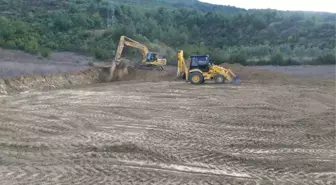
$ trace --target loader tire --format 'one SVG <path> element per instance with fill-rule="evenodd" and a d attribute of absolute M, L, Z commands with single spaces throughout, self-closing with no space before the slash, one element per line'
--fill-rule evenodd
<path fill-rule="evenodd" d="M 214 80 L 216 84 L 221 84 L 225 83 L 226 77 L 225 79 L 224 75 L 218 74 L 216 76 L 215 74 Z"/>
<path fill-rule="evenodd" d="M 191 84 L 195 84 L 198 85 L 204 83 L 204 79 L 203 75 L 199 72 L 192 72 L 189 76 L 189 82 L 190 80 Z"/>

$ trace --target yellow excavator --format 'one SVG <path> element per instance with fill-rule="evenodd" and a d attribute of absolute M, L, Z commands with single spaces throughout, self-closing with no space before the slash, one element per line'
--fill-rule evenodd
<path fill-rule="evenodd" d="M 152 52 L 150 52 L 148 48 L 144 45 L 140 43 L 125 36 L 121 36 L 115 56 L 115 59 L 109 63 L 94 63 L 93 65 L 98 68 L 100 69 L 99 78 L 103 81 L 110 81 L 114 79 L 119 79 L 128 74 L 128 66 L 131 66 L 128 63 L 123 61 L 121 56 L 125 45 L 128 46 L 139 49 L 141 51 L 143 58 L 142 56 L 142 61 L 134 66 L 133 67 L 140 69 L 155 69 L 159 71 L 160 71 L 164 70 L 163 66 L 167 65 L 167 61 L 164 57 L 163 59 L 159 54 Z"/>
<path fill-rule="evenodd" d="M 157 53 L 153 52 L 150 52 L 146 45 L 140 43 L 136 41 L 125 36 L 121 36 L 118 47 L 115 57 L 115 61 L 118 62 L 120 61 L 123 50 L 125 45 L 131 47 L 136 48 L 140 50 L 142 54 L 142 60 L 140 64 L 136 64 L 135 68 L 142 69 L 155 69 L 159 71 L 163 71 L 164 70 L 163 66 L 167 65 L 167 60 L 161 56 Z"/>
<path fill-rule="evenodd" d="M 179 50 L 177 58 L 178 62 L 177 71 L 177 77 L 181 78 L 181 77 L 192 84 L 203 84 L 206 80 L 211 81 L 209 80 L 213 80 L 215 83 L 220 84 L 227 82 L 232 83 L 240 83 L 240 77 L 232 72 L 230 69 L 227 69 L 217 65 L 212 64 L 208 55 L 194 55 L 190 56 L 189 61 L 190 59 L 190 64 L 188 68 L 184 59 L 184 55 L 183 50 Z"/>

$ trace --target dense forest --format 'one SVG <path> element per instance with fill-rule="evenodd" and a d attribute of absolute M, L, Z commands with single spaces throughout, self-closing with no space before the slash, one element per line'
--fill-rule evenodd
<path fill-rule="evenodd" d="M 242 64 L 255 65 L 273 64 L 278 65 L 311 64 L 335 64 L 335 51 L 336 33 L 335 29 L 336 19 L 336 14 L 328 13 L 267 10 L 247 10 L 235 7 L 214 5 L 200 2 L 196 0 L 185 1 L 180 0 L 32 0 L 0 0 L 0 47 L 18 49 L 48 57 L 51 50 L 68 50 L 93 55 L 98 59 L 105 60 L 113 57 L 120 37 L 124 35 L 146 44 L 151 50 L 163 53 L 170 63 L 176 63 L 176 50 L 184 49 L 186 56 L 193 54 L 209 54 L 214 62 L 218 63 L 225 62 L 238 62 Z M 136 55 L 141 54 L 133 49 L 127 49 L 127 54 Z"/>

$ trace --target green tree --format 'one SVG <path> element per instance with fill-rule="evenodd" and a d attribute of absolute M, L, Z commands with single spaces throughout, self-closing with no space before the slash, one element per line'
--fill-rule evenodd
<path fill-rule="evenodd" d="M 24 46 L 24 50 L 27 52 L 35 54 L 37 53 L 39 48 L 38 41 L 34 39 L 31 40 L 27 42 L 26 43 Z"/>
<path fill-rule="evenodd" d="M 273 53 L 271 57 L 271 60 L 273 64 L 279 65 L 283 65 L 284 63 L 284 58 L 282 53 L 280 52 L 275 52 L 277 53 Z"/>
<path fill-rule="evenodd" d="M 49 48 L 53 50 L 69 50 L 79 52 L 85 52 L 100 58 L 113 57 L 118 42 L 121 35 L 125 35 L 148 45 L 154 43 L 156 47 L 163 51 L 166 46 L 173 53 L 180 48 L 185 49 L 186 55 L 193 54 L 211 54 L 216 62 L 229 61 L 252 64 L 268 64 L 285 65 L 297 63 L 330 63 L 332 58 L 328 53 L 335 53 L 336 33 L 335 14 L 328 13 L 298 12 L 267 10 L 247 10 L 231 7 L 205 4 L 198 1 L 166 0 L 155 1 L 151 0 L 142 0 L 140 4 L 139 0 L 115 0 L 112 6 L 105 0 L 64 0 L 54 1 L 46 0 L 39 3 L 32 3 L 36 1 L 18 1 L 4 1 L 0 7 L 0 46 L 10 48 L 24 50 L 35 53 L 41 48 Z M 116 20 L 111 27 L 107 27 L 107 20 L 111 19 Z M 127 54 L 133 53 L 133 50 L 126 50 Z M 14 14 L 9 14 L 5 12 L 17 12 Z M 283 57 L 277 56 L 278 51 Z"/>

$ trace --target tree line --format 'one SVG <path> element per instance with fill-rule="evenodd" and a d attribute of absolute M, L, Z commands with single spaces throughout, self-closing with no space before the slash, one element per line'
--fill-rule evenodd
<path fill-rule="evenodd" d="M 325 13 L 290 12 L 271 10 L 254 10 L 244 11 L 238 8 L 218 6 L 205 4 L 193 1 L 187 6 L 176 7 L 181 1 L 177 0 L 170 6 L 167 0 L 162 0 L 162 4 L 157 1 L 147 0 L 141 5 L 129 3 L 135 0 L 129 0 L 122 3 L 118 0 L 113 4 L 103 0 L 71 0 L 67 1 L 61 0 L 56 1 L 50 0 L 42 1 L 0 0 L 0 46 L 5 48 L 18 49 L 31 53 L 39 53 L 47 57 L 51 50 L 67 50 L 94 55 L 98 59 L 104 60 L 113 58 L 120 36 L 125 35 L 146 44 L 154 51 L 159 51 L 165 55 L 169 62 L 176 63 L 176 50 L 183 49 L 187 56 L 193 54 L 209 54 L 214 62 L 218 63 L 227 62 L 236 62 L 246 65 L 263 65 L 267 64 L 284 65 L 313 64 L 335 64 L 335 14 Z M 135 49 L 127 49 L 127 53 L 131 55 L 141 55 Z"/>

